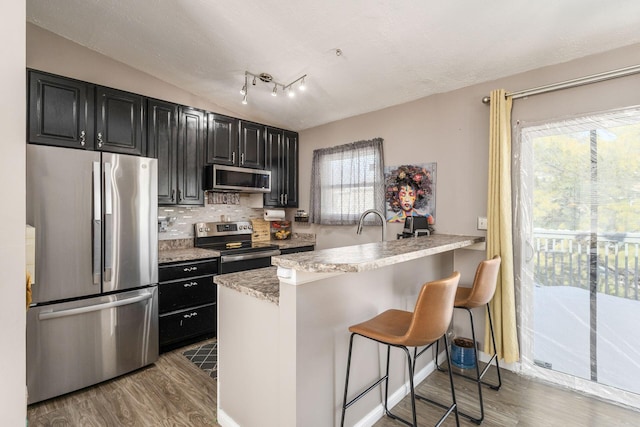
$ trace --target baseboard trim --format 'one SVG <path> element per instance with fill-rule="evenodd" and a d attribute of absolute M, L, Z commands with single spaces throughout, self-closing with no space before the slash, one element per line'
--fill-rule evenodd
<path fill-rule="evenodd" d="M 217 416 L 217 421 L 220 426 L 225 427 L 241 427 L 240 425 L 236 423 L 233 419 L 222 410 L 218 407 Z"/>

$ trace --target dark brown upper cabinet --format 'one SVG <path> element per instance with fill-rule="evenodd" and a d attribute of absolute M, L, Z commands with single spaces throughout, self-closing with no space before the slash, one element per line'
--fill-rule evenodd
<path fill-rule="evenodd" d="M 148 142 L 148 156 L 158 159 L 158 203 L 161 205 L 172 205 L 177 203 L 177 192 L 178 188 L 177 177 L 177 153 L 178 149 L 177 145 L 178 121 L 178 105 L 154 99 L 149 99 L 147 104 L 148 118 L 147 130 Z"/>
<path fill-rule="evenodd" d="M 239 130 L 239 153 L 238 166 L 259 169 L 265 169 L 265 135 L 266 127 L 261 124 L 244 121 L 240 121 Z"/>
<path fill-rule="evenodd" d="M 204 205 L 204 192 L 202 188 L 202 179 L 204 167 L 204 156 L 206 120 L 206 115 L 204 111 L 188 107 L 179 107 L 179 114 L 178 138 L 177 151 L 177 204 L 186 205 Z"/>
<path fill-rule="evenodd" d="M 84 82 L 30 70 L 28 74 L 29 90 L 29 129 L 28 142 L 33 143 L 83 149 L 94 149 L 94 85 Z"/>
<path fill-rule="evenodd" d="M 147 155 L 146 140 L 146 102 L 143 96 L 37 71 L 31 70 L 29 74 L 29 129 L 28 142 L 33 143 L 135 155 Z"/>
<path fill-rule="evenodd" d="M 239 159 L 238 148 L 238 140 L 239 136 L 238 131 L 238 119 L 213 113 L 207 113 L 207 123 L 206 164 L 238 165 L 235 161 Z"/>
<path fill-rule="evenodd" d="M 96 86 L 96 130 L 95 148 L 98 150 L 131 155 L 146 155 L 146 122 L 145 118 L 146 108 L 145 97 L 131 93 L 101 86 Z"/>
<path fill-rule="evenodd" d="M 265 169 L 265 126 L 261 124 L 245 121 L 209 112 L 208 117 L 207 150 L 206 164 L 218 164 L 259 169 Z"/>
<path fill-rule="evenodd" d="M 271 207 L 298 207 L 298 133 L 275 128 L 266 127 L 266 169 L 271 171 L 271 192 L 264 195 L 264 205 Z"/>

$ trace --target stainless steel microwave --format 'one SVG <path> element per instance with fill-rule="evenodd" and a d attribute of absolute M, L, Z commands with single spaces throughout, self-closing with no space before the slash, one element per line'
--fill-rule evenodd
<path fill-rule="evenodd" d="M 260 192 L 267 193 L 271 191 L 271 171 L 247 168 L 221 165 L 205 165 L 205 190 L 212 191 L 255 192 Z"/>

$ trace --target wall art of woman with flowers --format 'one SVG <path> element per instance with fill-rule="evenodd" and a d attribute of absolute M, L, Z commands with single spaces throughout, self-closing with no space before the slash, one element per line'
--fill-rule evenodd
<path fill-rule="evenodd" d="M 426 216 L 430 225 L 435 224 L 435 181 L 436 163 L 430 163 L 421 165 L 405 165 L 385 168 L 385 176 L 387 212 L 387 222 L 403 222 L 408 216 Z"/>

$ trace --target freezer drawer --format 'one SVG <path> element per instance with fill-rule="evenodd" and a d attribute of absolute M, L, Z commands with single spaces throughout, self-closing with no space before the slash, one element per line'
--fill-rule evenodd
<path fill-rule="evenodd" d="M 28 404 L 33 403 L 93 385 L 155 362 L 158 357 L 158 332 L 157 287 L 150 287 L 142 289 L 64 303 L 30 308 L 27 313 L 27 370 Z"/>

